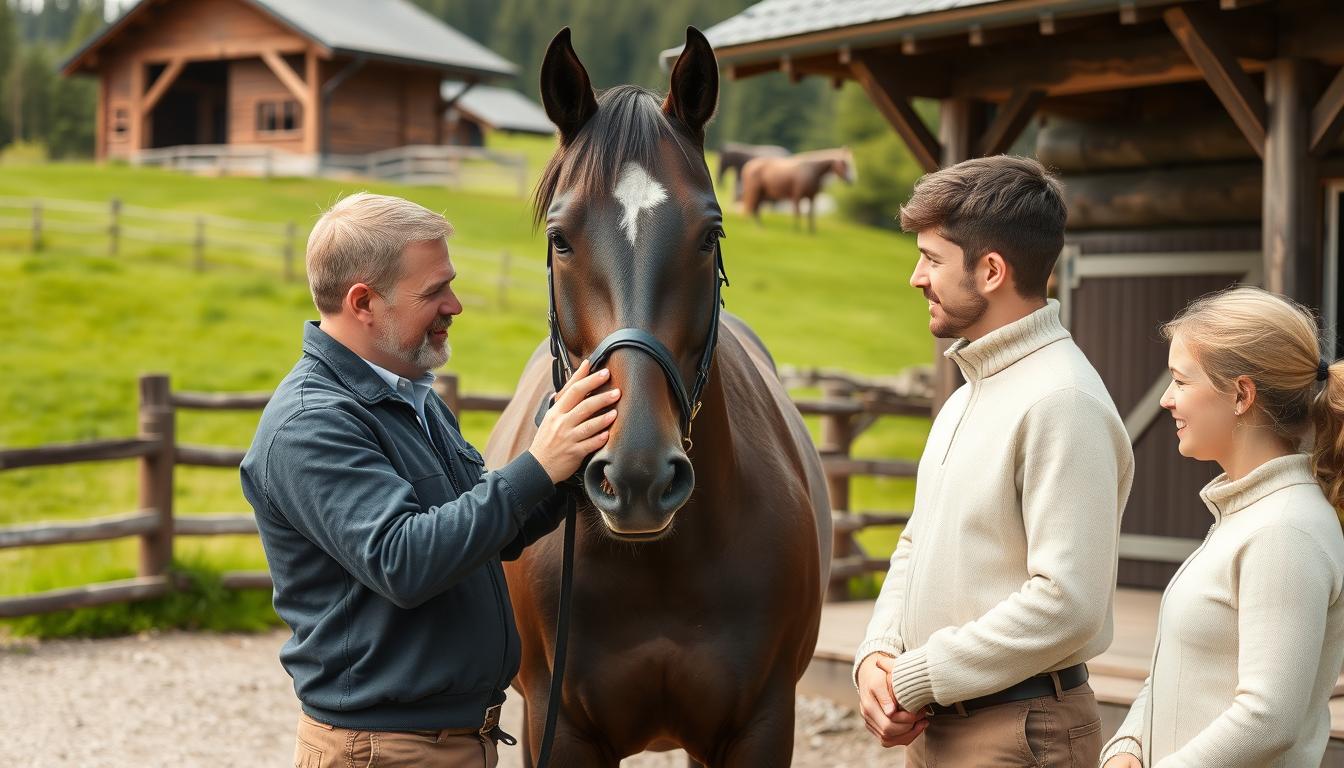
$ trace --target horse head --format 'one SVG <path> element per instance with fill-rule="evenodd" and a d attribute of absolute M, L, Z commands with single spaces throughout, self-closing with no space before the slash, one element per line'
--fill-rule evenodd
<path fill-rule="evenodd" d="M 654 93 L 634 86 L 617 86 L 597 96 L 565 28 L 551 41 L 541 71 L 541 96 L 548 115 L 558 128 L 559 144 L 539 183 L 535 204 L 536 221 L 546 227 L 552 283 L 552 338 L 561 377 L 585 357 L 603 356 L 622 395 L 608 445 L 592 456 L 582 476 L 585 491 L 611 536 L 636 541 L 663 538 L 695 487 L 695 474 L 688 456 L 691 429 L 714 350 L 718 321 L 722 216 L 704 160 L 704 127 L 714 112 L 718 91 L 717 62 L 701 32 L 688 27 L 686 46 L 672 69 L 669 94 L 661 102 Z"/>

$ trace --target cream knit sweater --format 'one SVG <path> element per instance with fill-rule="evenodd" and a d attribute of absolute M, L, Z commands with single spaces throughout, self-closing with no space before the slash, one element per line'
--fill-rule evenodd
<path fill-rule="evenodd" d="M 1110 644 L 1120 516 L 1131 486 L 1134 458 L 1124 426 L 1101 379 L 1059 321 L 1057 301 L 1045 307 L 972 343 L 960 341 L 947 352 L 967 378 L 935 418 L 918 470 L 914 510 L 898 544 L 854 668 L 874 652 L 896 656 L 892 688 L 902 708 L 915 712 L 934 701 L 947 705 L 997 692 L 1035 675 L 1085 662 Z"/>
<path fill-rule="evenodd" d="M 1151 675 L 1115 738 L 1104 748 L 1102 763 L 1123 751 L 1140 757 L 1145 766 L 1217 768 L 1314 768 L 1320 765 L 1331 729 L 1327 703 L 1344 661 L 1344 542 L 1338 518 L 1316 482 L 1305 454 L 1274 458 L 1235 482 L 1219 475 L 1200 493 L 1215 520 L 1203 545 L 1183 563 L 1164 593 Z"/>

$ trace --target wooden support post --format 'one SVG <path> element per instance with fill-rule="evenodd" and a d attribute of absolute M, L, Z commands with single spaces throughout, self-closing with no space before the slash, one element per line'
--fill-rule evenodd
<path fill-rule="evenodd" d="M 205 241 L 206 237 L 205 232 L 206 223 L 203 216 L 197 216 L 195 223 L 195 234 L 193 242 L 194 256 L 194 262 L 196 271 L 201 272 L 205 271 Z"/>
<path fill-rule="evenodd" d="M 141 108 L 145 86 L 145 64 L 142 60 L 136 59 L 131 62 L 131 100 L 128 118 L 130 122 L 128 131 L 130 158 L 134 161 L 144 145 L 144 137 L 145 117 Z"/>
<path fill-rule="evenodd" d="M 1170 30 L 1224 106 L 1230 116 L 1258 154 L 1263 157 L 1265 153 L 1265 101 L 1239 63 L 1218 31 L 1198 7 L 1176 6 L 1164 11 L 1163 16 Z"/>
<path fill-rule="evenodd" d="M 322 100 L 320 96 L 320 62 L 316 48 L 309 50 L 305 55 L 305 80 L 310 102 L 303 107 L 303 154 L 316 155 L 319 151 L 320 123 L 322 117 Z"/>
<path fill-rule="evenodd" d="M 1309 303 L 1317 294 L 1320 250 L 1317 234 L 1318 212 L 1321 207 L 1316 181 L 1317 160 L 1309 152 L 1310 101 L 1307 94 L 1307 62 L 1295 59 L 1278 59 L 1269 63 L 1266 72 L 1266 100 L 1268 104 L 1267 137 L 1264 153 L 1262 231 L 1264 259 L 1264 288 Z"/>
<path fill-rule="evenodd" d="M 454 373 L 447 373 L 435 377 L 434 386 L 439 396 L 454 415 L 460 417 L 460 393 L 458 376 Z"/>
<path fill-rule="evenodd" d="M 294 282 L 296 275 L 294 267 L 295 245 L 297 234 L 297 228 L 295 222 L 289 221 L 286 225 L 286 229 L 284 237 L 283 258 L 284 278 L 286 282 Z"/>
<path fill-rule="evenodd" d="M 108 253 L 110 257 L 117 257 L 119 245 L 121 201 L 117 198 L 113 198 L 110 202 L 109 215 L 109 244 Z"/>
<path fill-rule="evenodd" d="M 852 414 L 832 413 L 821 416 L 820 451 L 823 455 L 850 457 L 854 436 Z M 839 475 L 827 473 L 827 481 L 831 510 L 851 511 L 850 491 L 851 479 L 849 475 Z M 855 555 L 858 549 L 851 533 L 846 532 L 833 534 L 832 562 Z M 825 382 L 822 387 L 824 402 L 842 402 L 850 400 L 851 391 L 846 384 L 835 382 Z M 827 601 L 840 601 L 849 599 L 847 579 L 833 579 L 828 588 Z"/>
<path fill-rule="evenodd" d="M 929 130 L 890 77 L 886 76 L 876 64 L 858 53 L 854 53 L 850 66 L 856 80 L 868 95 L 870 99 L 905 142 L 915 159 L 926 172 L 937 171 L 942 150 L 938 141 Z"/>
<path fill-rule="evenodd" d="M 173 500 L 175 449 L 175 414 L 171 401 L 169 376 L 162 374 L 152 374 L 139 377 L 139 434 L 141 438 L 158 441 L 158 450 L 140 459 L 139 507 L 157 512 L 158 523 L 155 530 L 141 537 L 139 576 L 157 576 L 165 574 L 172 561 L 174 527 L 173 522 Z"/>
<path fill-rule="evenodd" d="M 37 253 L 43 250 L 44 243 L 42 234 L 43 214 L 42 204 L 40 200 L 35 200 L 32 207 L 31 242 L 31 249 L 33 253 Z"/>

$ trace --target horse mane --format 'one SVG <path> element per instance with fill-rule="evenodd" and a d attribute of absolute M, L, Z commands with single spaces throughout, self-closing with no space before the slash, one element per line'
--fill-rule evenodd
<path fill-rule="evenodd" d="M 683 128 L 663 112 L 659 96 L 648 89 L 631 85 L 619 85 L 604 91 L 598 98 L 598 110 L 571 141 L 559 146 L 546 165 L 537 186 L 534 198 L 534 227 L 542 223 L 562 181 L 571 189 L 610 189 L 621 168 L 632 160 L 649 169 L 655 162 L 660 141 L 671 139 L 690 163 L 692 157 L 704 157 Z"/>

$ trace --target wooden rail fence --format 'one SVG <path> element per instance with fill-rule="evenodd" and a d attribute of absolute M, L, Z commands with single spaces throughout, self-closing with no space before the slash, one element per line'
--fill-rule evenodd
<path fill-rule="evenodd" d="M 30 252 L 37 253 L 44 251 L 52 234 L 81 236 L 87 241 L 106 243 L 106 256 L 118 257 L 127 241 L 190 249 L 193 267 L 204 272 L 210 252 L 226 251 L 276 259 L 286 280 L 295 280 L 300 275 L 296 264 L 298 231 L 295 222 L 261 222 L 220 216 L 130 205 L 114 198 L 106 202 L 0 196 L 0 230 L 27 232 Z"/>
<path fill-rule="evenodd" d="M 137 577 L 0 599 L 0 618 L 156 598 L 176 588 L 170 574 L 175 536 L 253 535 L 258 532 L 252 513 L 176 516 L 173 507 L 175 466 L 239 467 L 245 451 L 236 448 L 182 444 L 176 440 L 176 418 L 178 410 L 260 410 L 269 401 L 271 393 L 208 393 L 171 390 L 169 376 L 156 373 L 139 378 L 138 435 L 131 437 L 0 450 L 0 471 L 95 461 L 139 459 L 139 498 L 136 510 L 123 514 L 72 522 L 20 524 L 0 527 L 0 549 L 91 542 L 133 537 L 140 539 Z M 926 398 L 883 396 L 858 388 L 845 378 L 823 378 L 823 399 L 796 401 L 801 413 L 821 418 L 821 451 L 834 510 L 835 537 L 830 598 L 845 599 L 849 577 L 887 569 L 887 559 L 867 557 L 853 537 L 867 527 L 904 524 L 909 518 L 904 513 L 848 511 L 850 479 L 855 476 L 914 477 L 915 465 L 910 461 L 854 458 L 851 453 L 855 438 L 878 417 L 888 415 L 929 415 L 929 404 Z M 508 395 L 463 394 L 456 375 L 443 375 L 436 382 L 436 390 L 454 412 L 501 412 L 510 400 Z M 267 572 L 239 571 L 222 574 L 223 585 L 230 589 L 271 588 Z"/>

